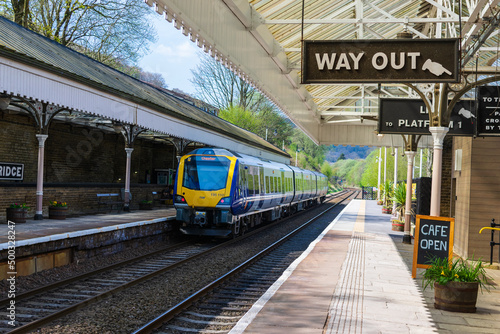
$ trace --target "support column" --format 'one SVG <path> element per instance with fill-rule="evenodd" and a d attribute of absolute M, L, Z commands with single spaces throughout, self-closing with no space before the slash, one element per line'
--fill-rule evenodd
<path fill-rule="evenodd" d="M 130 185 L 131 165 L 131 155 L 134 149 L 132 148 L 127 148 L 129 147 L 125 148 L 125 149 L 127 157 L 126 158 L 126 173 L 125 178 L 124 207 L 124 211 L 130 211 Z"/>
<path fill-rule="evenodd" d="M 433 163 L 432 180 L 431 197 L 430 216 L 440 216 L 441 185 L 442 165 L 442 156 L 443 142 L 449 128 L 445 127 L 428 127 L 432 135 L 434 143 L 433 150 Z"/>
<path fill-rule="evenodd" d="M 44 164 L 44 144 L 48 136 L 49 135 L 43 134 L 35 134 L 39 142 L 38 157 L 37 183 L 36 198 L 36 212 L 34 218 L 36 220 L 43 220 L 43 186 Z"/>
<path fill-rule="evenodd" d="M 379 150 L 378 163 L 378 172 L 377 195 L 377 201 L 380 201 L 380 191 L 381 173 L 381 157 L 382 149 L 380 146 Z"/>
<path fill-rule="evenodd" d="M 397 184 L 398 180 L 398 148 L 396 147 L 394 152 L 394 176 L 393 189 L 396 189 Z M 393 201 L 393 216 L 396 217 L 396 203 L 397 202 Z"/>
<path fill-rule="evenodd" d="M 414 159 L 416 152 L 414 151 L 405 151 L 406 156 L 408 161 L 407 168 L 406 194 L 405 211 L 405 223 L 404 230 L 403 243 L 407 244 L 411 244 L 411 217 L 412 195 L 412 175 L 413 169 Z"/>

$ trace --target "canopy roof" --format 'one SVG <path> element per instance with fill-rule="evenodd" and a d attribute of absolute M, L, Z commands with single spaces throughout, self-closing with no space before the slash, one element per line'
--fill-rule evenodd
<path fill-rule="evenodd" d="M 301 84 L 301 40 L 368 40 L 395 39 L 398 33 L 407 32 L 420 39 L 435 38 L 461 38 L 461 55 L 460 62 L 462 70 L 495 72 L 496 68 L 491 67 L 498 58 L 500 40 L 498 34 L 499 13 L 498 0 L 465 0 L 460 3 L 449 0 L 338 0 L 209 0 L 145 0 L 160 14 L 164 16 L 201 48 L 252 83 L 274 102 L 316 143 L 359 145 L 383 145 L 389 143 L 387 138 L 382 140 L 374 135 L 378 113 L 378 99 L 385 97 L 419 98 L 409 86 L 394 83 L 338 84 Z"/>
<path fill-rule="evenodd" d="M 121 124 L 135 125 L 145 130 L 140 136 L 147 137 L 175 137 L 208 145 L 225 147 L 240 152 L 248 152 L 281 161 L 289 161 L 289 155 L 258 136 L 209 113 L 167 91 L 133 78 L 62 45 L 22 27 L 0 16 L 0 98 L 4 94 L 13 98 L 13 102 L 19 104 L 47 102 L 53 109 L 62 108 L 54 118 L 62 121 L 88 125 L 113 131 L 114 127 Z"/>

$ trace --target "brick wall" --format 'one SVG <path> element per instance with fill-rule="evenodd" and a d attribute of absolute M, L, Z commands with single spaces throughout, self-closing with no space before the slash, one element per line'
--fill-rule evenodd
<path fill-rule="evenodd" d="M 122 135 L 99 129 L 73 125 L 69 123 L 53 122 L 50 127 L 45 145 L 44 176 L 44 215 L 47 215 L 48 200 L 66 201 L 70 205 L 69 214 L 93 213 L 97 211 L 97 193 L 119 193 L 124 184 L 126 162 L 125 143 Z M 36 132 L 33 119 L 25 114 L 14 114 L 0 111 L 0 162 L 24 163 L 24 181 L 10 181 L 0 180 L 0 222 L 5 220 L 5 208 L 13 202 L 27 203 L 31 208 L 29 215 L 33 216 L 35 211 L 38 141 L 35 136 Z M 154 169 L 176 169 L 175 147 L 166 141 L 138 140 L 134 144 L 131 166 L 131 175 L 132 209 L 143 199 L 150 199 L 152 191 L 161 191 L 164 185 L 156 185 Z M 150 175 L 150 184 L 146 183 L 146 175 Z"/>
<path fill-rule="evenodd" d="M 441 190 L 440 216 L 445 217 L 451 217 L 451 212 L 450 210 L 451 206 L 452 180 L 452 170 L 453 148 L 452 150 L 453 142 L 453 138 L 450 136 L 446 136 L 443 143 L 442 160 L 442 167 Z"/>

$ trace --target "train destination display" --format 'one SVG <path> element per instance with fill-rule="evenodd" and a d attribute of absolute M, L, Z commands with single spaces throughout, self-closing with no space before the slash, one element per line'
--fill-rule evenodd
<path fill-rule="evenodd" d="M 307 40 L 303 42 L 302 83 L 308 84 L 312 83 L 363 82 L 389 82 L 393 83 L 414 82 L 459 82 L 458 39 L 449 39 L 406 39 L 386 40 Z"/>
<path fill-rule="evenodd" d="M 420 99 L 405 99 L 390 98 L 386 99 L 380 99 L 379 104 L 380 109 L 378 122 L 378 132 L 381 134 L 413 134 L 430 135 L 429 126 L 429 114 L 424 102 Z M 476 104 L 474 100 L 461 100 L 456 103 L 450 116 L 449 129 L 448 135 L 457 136 L 473 136 L 475 124 L 477 119 L 476 114 Z"/>
<path fill-rule="evenodd" d="M 413 260 L 412 277 L 416 278 L 416 268 L 428 268 L 430 260 L 436 257 L 441 258 L 446 258 L 451 259 L 453 248 L 454 222 L 454 218 L 417 215 L 416 218 L 416 222 Z"/>

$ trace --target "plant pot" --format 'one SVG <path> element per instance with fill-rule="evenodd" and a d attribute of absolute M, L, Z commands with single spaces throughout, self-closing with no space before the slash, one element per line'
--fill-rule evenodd
<path fill-rule="evenodd" d="M 382 208 L 382 213 L 385 214 L 392 214 L 392 208 Z"/>
<path fill-rule="evenodd" d="M 142 210 L 152 210 L 153 206 L 152 203 L 139 203 L 139 209 Z"/>
<path fill-rule="evenodd" d="M 6 211 L 6 216 L 8 221 L 12 221 L 15 223 L 25 223 L 26 221 L 27 210 L 23 208 L 7 208 Z"/>
<path fill-rule="evenodd" d="M 392 222 L 392 230 L 395 231 L 403 232 L 404 230 L 404 222 L 395 220 L 393 221 Z"/>
<path fill-rule="evenodd" d="M 50 207 L 49 205 L 49 219 L 53 219 L 62 220 L 66 219 L 67 215 L 67 211 L 68 207 Z"/>
<path fill-rule="evenodd" d="M 449 282 L 445 286 L 434 282 L 435 300 L 434 308 L 454 312 L 475 313 L 476 309 L 475 305 L 477 300 L 479 282 Z"/>

